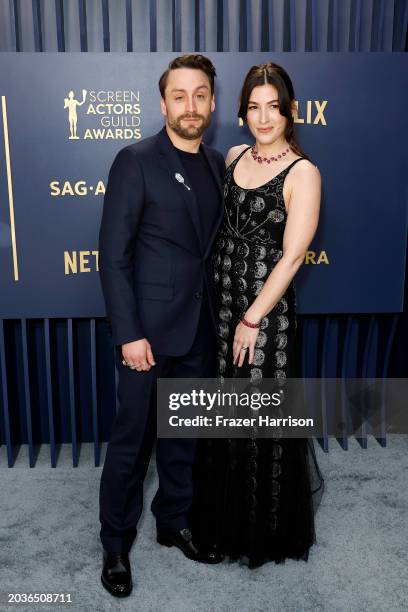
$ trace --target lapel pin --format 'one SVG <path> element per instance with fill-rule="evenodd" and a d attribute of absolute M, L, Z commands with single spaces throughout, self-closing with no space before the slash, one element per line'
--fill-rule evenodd
<path fill-rule="evenodd" d="M 190 191 L 191 190 L 189 186 L 185 183 L 185 180 L 183 176 L 179 173 L 175 173 L 175 177 L 176 179 L 179 183 L 183 184 L 184 187 Z"/>

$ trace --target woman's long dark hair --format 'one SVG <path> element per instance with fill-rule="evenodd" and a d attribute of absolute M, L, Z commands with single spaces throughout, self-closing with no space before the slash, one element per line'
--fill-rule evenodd
<path fill-rule="evenodd" d="M 310 159 L 297 142 L 294 133 L 294 119 L 292 113 L 292 109 L 295 96 L 293 85 L 288 73 L 280 65 L 271 62 L 251 67 L 245 78 L 240 94 L 238 116 L 245 124 L 250 96 L 254 87 L 261 86 L 267 84 L 273 85 L 278 91 L 279 106 L 280 114 L 287 118 L 287 122 L 284 135 L 292 151 L 299 156 L 304 157 L 310 161 Z"/>

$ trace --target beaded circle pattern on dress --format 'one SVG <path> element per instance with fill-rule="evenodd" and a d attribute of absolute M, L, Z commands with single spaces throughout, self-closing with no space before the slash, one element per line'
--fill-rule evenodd
<path fill-rule="evenodd" d="M 292 282 L 269 314 L 262 318 L 256 342 L 252 365 L 245 361 L 241 368 L 232 364 L 232 347 L 236 328 L 243 315 L 263 289 L 270 273 L 283 256 L 283 237 L 287 216 L 283 194 L 284 179 L 293 163 L 266 183 L 255 189 L 243 189 L 235 182 L 233 173 L 240 156 L 226 169 L 224 191 L 225 201 L 224 218 L 217 240 L 214 256 L 214 278 L 220 297 L 218 375 L 220 379 L 239 377 L 248 378 L 253 389 L 261 390 L 263 378 L 279 379 L 282 383 L 293 374 L 293 340 L 296 327 L 294 286 Z M 245 465 L 246 509 L 248 520 L 248 529 L 255 529 L 259 516 L 258 496 L 259 492 L 259 443 L 254 429 L 249 440 L 229 440 L 229 465 L 232 470 L 236 468 L 238 449 L 244 444 L 249 459 Z M 268 472 L 267 488 L 263 493 L 268 500 L 266 516 L 268 533 L 275 532 L 279 524 L 283 445 L 278 442 L 281 435 L 277 429 L 274 441 L 268 439 Z"/>

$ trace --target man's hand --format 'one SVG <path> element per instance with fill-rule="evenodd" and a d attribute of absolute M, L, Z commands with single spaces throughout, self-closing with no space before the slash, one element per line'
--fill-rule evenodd
<path fill-rule="evenodd" d="M 135 366 L 136 371 L 149 371 L 155 364 L 154 357 L 149 343 L 146 338 L 139 340 L 123 344 L 122 347 L 122 356 L 129 366 Z"/>

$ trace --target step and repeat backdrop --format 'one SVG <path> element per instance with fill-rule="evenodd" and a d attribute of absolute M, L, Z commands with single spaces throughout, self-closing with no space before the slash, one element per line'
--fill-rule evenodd
<path fill-rule="evenodd" d="M 154 134 L 164 125 L 159 106 L 158 79 L 176 53 L 72 54 L 4 53 L 0 55 L 0 95 L 1 99 L 0 150 L 0 318 L 95 317 L 106 315 L 98 273 L 98 235 L 108 171 L 119 149 Z M 320 226 L 296 279 L 299 314 L 330 313 L 401 312 L 403 303 L 407 222 L 407 157 L 404 139 L 408 125 L 408 92 L 403 79 L 407 60 L 404 54 L 234 53 L 207 53 L 217 68 L 216 111 L 203 141 L 225 154 L 230 146 L 253 142 L 247 128 L 239 126 L 237 115 L 239 92 L 246 72 L 252 65 L 270 61 L 283 65 L 294 83 L 297 105 L 296 131 L 300 144 L 320 170 L 323 188 Z"/>

